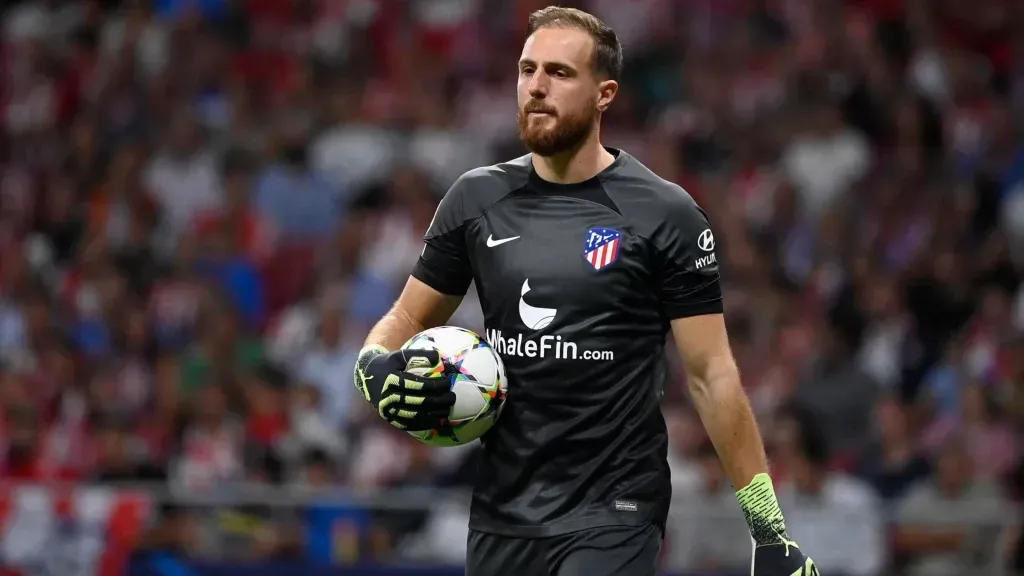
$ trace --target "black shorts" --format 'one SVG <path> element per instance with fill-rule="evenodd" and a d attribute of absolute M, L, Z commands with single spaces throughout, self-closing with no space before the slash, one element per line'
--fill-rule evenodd
<path fill-rule="evenodd" d="M 643 526 L 608 526 L 591 528 L 563 535 L 539 538 L 512 537 L 473 531 L 469 532 L 466 576 L 654 576 L 658 573 L 660 553 L 663 539 L 663 529 L 654 522 Z"/>

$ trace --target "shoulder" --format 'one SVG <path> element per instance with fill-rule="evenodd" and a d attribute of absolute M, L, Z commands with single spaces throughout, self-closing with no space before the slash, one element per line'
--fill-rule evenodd
<path fill-rule="evenodd" d="M 636 159 L 629 155 L 620 168 L 608 176 L 604 183 L 606 192 L 639 235 L 651 238 L 680 229 L 698 234 L 707 227 L 707 218 L 704 211 L 684 188 L 660 177 Z"/>
<path fill-rule="evenodd" d="M 477 168 L 468 171 L 461 175 L 450 188 L 448 194 L 491 196 L 501 196 L 521 187 L 527 182 L 529 171 L 529 155 L 505 162 Z"/>
<path fill-rule="evenodd" d="M 623 151 L 619 153 L 625 155 L 620 167 L 608 175 L 606 183 L 614 189 L 640 194 L 647 201 L 656 200 L 668 203 L 693 202 L 692 198 L 682 187 L 659 176 L 636 158 Z"/>
<path fill-rule="evenodd" d="M 525 185 L 529 174 L 529 157 L 525 156 L 508 162 L 477 168 L 464 173 L 451 185 L 441 200 L 427 234 L 428 238 L 453 231 L 482 216 L 487 209 L 512 192 Z"/>
<path fill-rule="evenodd" d="M 525 156 L 507 162 L 476 168 L 462 174 L 451 186 L 445 195 L 443 203 L 456 204 L 467 219 L 475 218 L 484 212 L 488 207 L 526 184 L 529 174 L 529 156 Z"/>

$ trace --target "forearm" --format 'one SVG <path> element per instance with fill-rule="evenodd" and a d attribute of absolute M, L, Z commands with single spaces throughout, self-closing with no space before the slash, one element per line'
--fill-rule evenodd
<path fill-rule="evenodd" d="M 374 327 L 367 336 L 364 346 L 379 346 L 389 351 L 396 350 L 411 338 L 426 328 L 400 307 L 394 306 Z"/>
<path fill-rule="evenodd" d="M 407 342 L 420 332 L 440 325 L 447 320 L 459 305 L 461 298 L 440 293 L 411 276 L 402 294 L 385 316 L 375 325 L 368 335 L 355 363 L 353 374 L 356 387 L 367 401 L 375 404 L 381 402 L 379 396 L 396 371 L 408 370 L 403 354 L 389 355 L 396 352 Z M 400 362 L 392 360 L 385 371 L 377 374 L 379 378 L 374 383 L 370 368 L 376 359 L 382 357 L 387 364 L 389 358 L 401 358 Z"/>
<path fill-rule="evenodd" d="M 704 376 L 690 376 L 691 396 L 706 430 L 733 485 L 737 490 L 737 499 L 746 519 L 752 538 L 757 545 L 789 543 L 785 528 L 785 522 L 769 475 L 764 446 L 751 407 L 741 385 L 738 369 L 730 356 L 711 361 L 700 373 Z"/>
<path fill-rule="evenodd" d="M 710 439 L 713 444 L 727 474 L 737 490 L 746 487 L 757 474 L 766 473 L 768 469 L 763 442 L 748 400 L 741 385 L 739 373 L 732 357 L 711 362 L 701 374 L 688 374 L 691 397 Z"/>
<path fill-rule="evenodd" d="M 729 346 L 723 316 L 719 314 L 706 314 L 672 320 L 673 336 L 684 362 L 692 400 L 728 476 L 736 489 L 736 497 L 743 513 L 754 545 L 751 574 L 792 575 L 817 573 L 812 560 L 802 553 L 786 533 L 785 521 L 770 477 L 764 447 L 752 409 L 741 384 L 739 372 Z"/>
<path fill-rule="evenodd" d="M 423 330 L 422 326 L 400 307 L 395 305 L 374 327 L 369 333 L 359 354 L 354 367 L 354 380 L 357 388 L 368 402 L 372 402 L 372 395 L 367 383 L 369 379 L 365 375 L 369 365 L 375 358 L 398 349 L 411 338 Z"/>

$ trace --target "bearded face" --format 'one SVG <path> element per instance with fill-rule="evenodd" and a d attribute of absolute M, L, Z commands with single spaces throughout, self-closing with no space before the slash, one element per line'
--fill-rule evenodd
<path fill-rule="evenodd" d="M 596 120 L 597 112 L 594 99 L 590 99 L 581 105 L 564 109 L 560 111 L 540 100 L 531 99 L 519 109 L 517 116 L 520 140 L 529 151 L 543 157 L 551 156 L 575 148 L 587 137 Z"/>
<path fill-rule="evenodd" d="M 577 149 L 597 133 L 602 111 L 609 105 L 617 89 L 617 82 L 601 77 L 596 71 L 595 40 L 584 30 L 552 26 L 536 30 L 526 39 L 518 65 L 517 99 L 518 103 L 517 117 L 520 139 L 529 151 L 541 157 L 549 157 Z"/>

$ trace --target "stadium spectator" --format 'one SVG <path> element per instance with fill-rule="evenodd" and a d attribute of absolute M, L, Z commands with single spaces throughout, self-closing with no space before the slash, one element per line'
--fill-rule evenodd
<path fill-rule="evenodd" d="M 949 439 L 936 457 L 934 477 L 920 483 L 910 490 L 896 512 L 895 521 L 898 527 L 896 535 L 896 551 L 909 562 L 908 573 L 912 575 L 949 575 L 970 572 L 984 573 L 993 570 L 1001 558 L 1002 531 L 1006 520 L 1006 504 L 997 485 L 976 475 L 975 458 L 962 438 Z"/>
<path fill-rule="evenodd" d="M 673 570 L 695 572 L 721 570 L 740 570 L 749 565 L 750 551 L 747 546 L 737 544 L 744 541 L 746 523 L 741 511 L 734 504 L 734 493 L 726 477 L 713 446 L 706 440 L 700 444 L 695 455 L 700 477 L 697 485 L 686 491 L 677 492 L 675 496 L 692 503 L 685 507 L 680 507 L 670 513 L 665 546 L 667 550 L 666 567 Z"/>
<path fill-rule="evenodd" d="M 930 462 L 919 446 L 916 445 L 907 408 L 896 398 L 884 398 L 876 405 L 874 422 L 876 426 L 877 436 L 866 450 L 858 467 L 858 474 L 873 485 L 881 498 L 887 501 L 898 500 L 916 483 L 927 476 L 931 471 Z"/>
<path fill-rule="evenodd" d="M 968 445 L 968 449 L 974 459 L 975 471 L 980 477 L 996 481 L 1008 476 L 1017 462 L 1018 455 L 1013 430 L 1004 419 L 991 396 L 991 391 L 982 385 L 975 383 L 961 386 L 961 413 L 936 419 L 924 433 L 923 441 L 928 448 L 936 449 L 948 443 L 952 437 L 961 436 Z"/>
<path fill-rule="evenodd" d="M 826 439 L 809 411 L 796 408 L 786 417 L 794 419 L 794 433 L 778 448 L 783 460 L 789 463 L 789 484 L 780 491 L 780 502 L 789 517 L 800 525 L 791 529 L 792 537 L 806 547 L 821 552 L 815 561 L 823 571 L 852 576 L 869 576 L 878 573 L 887 561 L 884 526 L 880 500 L 867 483 L 841 472 L 829 470 L 830 454 Z"/>
<path fill-rule="evenodd" d="M 343 304 L 344 294 L 330 293 L 331 298 L 322 298 L 317 310 L 318 321 L 315 342 L 300 361 L 297 374 L 303 382 L 315 388 L 327 424 L 334 430 L 345 430 L 349 428 L 357 398 L 350 394 L 348 378 L 342 374 L 342 370 L 352 366 L 361 344 L 358 340 L 359 336 L 348 330 Z"/>
<path fill-rule="evenodd" d="M 144 180 L 147 188 L 160 209 L 168 249 L 174 249 L 179 236 L 188 232 L 191 224 L 202 211 L 221 207 L 224 202 L 223 189 L 213 152 L 205 148 L 193 110 L 186 108 L 177 111 L 171 119 L 165 147 L 155 155 L 145 170 Z"/>

